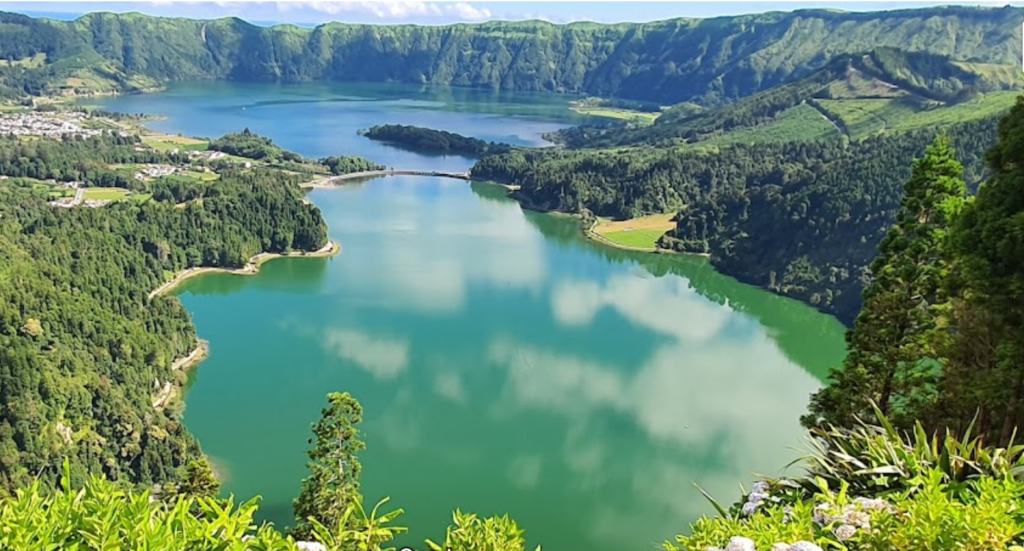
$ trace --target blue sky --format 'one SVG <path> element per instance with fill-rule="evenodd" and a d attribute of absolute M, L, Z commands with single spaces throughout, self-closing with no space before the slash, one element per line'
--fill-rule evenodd
<path fill-rule="evenodd" d="M 262 24 L 275 23 L 315 24 L 330 21 L 388 24 L 400 23 L 439 24 L 503 19 L 508 20 L 543 19 L 560 23 L 582 20 L 605 22 L 648 21 L 678 17 L 708 17 L 780 10 L 787 11 L 803 8 L 829 8 L 855 11 L 900 9 L 949 4 L 997 6 L 1007 5 L 1024 6 L 1024 1 L 922 2 L 879 1 L 873 2 L 800 1 L 686 2 L 539 2 L 535 1 L 507 2 L 472 1 L 442 2 L 402 0 L 304 2 L 164 1 L 132 2 L 0 2 L 0 10 L 40 15 L 48 14 L 64 20 L 90 11 L 137 12 L 165 16 L 181 16 L 201 19 L 234 16 Z"/>

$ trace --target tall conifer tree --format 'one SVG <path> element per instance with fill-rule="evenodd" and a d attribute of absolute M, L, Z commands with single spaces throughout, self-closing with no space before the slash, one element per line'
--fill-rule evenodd
<path fill-rule="evenodd" d="M 978 430 L 992 441 L 1008 442 L 1018 426 L 1024 425 L 1024 95 L 999 126 L 997 143 L 988 153 L 987 161 L 993 175 L 980 189 L 976 199 L 969 204 L 954 230 L 952 242 L 963 269 L 964 302 L 958 309 L 958 333 L 951 354 L 951 362 L 942 387 L 942 413 L 948 417 L 944 420 L 955 428 L 962 428 L 975 419 Z"/>
<path fill-rule="evenodd" d="M 940 136 L 915 163 L 911 179 L 906 183 L 897 222 L 879 246 L 879 253 L 871 267 L 874 278 L 864 293 L 864 306 L 847 336 L 849 353 L 842 367 L 831 372 L 833 384 L 816 393 L 811 400 L 810 413 L 801 420 L 807 426 L 826 424 L 849 426 L 856 418 L 873 419 L 871 401 L 895 422 L 906 424 L 929 409 L 935 396 L 938 350 L 947 333 L 948 299 L 943 290 L 951 265 L 948 256 L 948 228 L 965 204 L 966 187 L 962 177 L 963 167 L 957 160 L 947 137 Z"/>
<path fill-rule="evenodd" d="M 362 421 L 362 409 L 357 400 L 347 392 L 328 394 L 329 405 L 322 410 L 322 417 L 313 428 L 312 449 L 308 452 L 310 475 L 303 480 L 299 497 L 294 502 L 296 525 L 290 533 L 298 539 L 312 537 L 312 528 L 308 519 L 312 517 L 329 529 L 347 528 L 339 525 L 347 510 L 361 500 L 359 489 L 359 475 L 362 467 L 355 455 L 366 447 L 356 427 Z"/>

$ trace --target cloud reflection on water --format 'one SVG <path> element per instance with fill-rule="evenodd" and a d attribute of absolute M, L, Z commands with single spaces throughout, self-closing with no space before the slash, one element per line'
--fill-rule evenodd
<path fill-rule="evenodd" d="M 464 310 L 468 288 L 478 283 L 539 292 L 547 273 L 544 253 L 544 238 L 531 228 L 518 209 L 506 204 L 478 200 L 471 195 L 442 201 L 424 201 L 415 194 L 425 186 L 466 186 L 462 181 L 446 181 L 442 183 L 418 177 L 393 177 L 368 184 L 389 186 L 388 208 L 374 211 L 387 213 L 370 221 L 357 217 L 342 220 L 337 231 L 342 234 L 360 233 L 360 241 L 375 243 L 373 253 L 359 254 L 359 262 L 369 265 L 363 269 L 345 272 L 343 276 L 375 297 L 381 306 L 404 311 L 413 309 L 421 313 L 452 314 Z M 470 220 L 463 213 L 467 211 L 474 213 Z M 467 208 L 466 201 L 474 202 L 472 208 Z"/>
<path fill-rule="evenodd" d="M 396 395 L 386 411 L 366 420 L 368 430 L 396 455 L 414 451 L 403 438 L 444 444 L 417 453 L 417 464 L 429 465 L 439 480 L 465 475 L 464 469 L 498 467 L 521 493 L 551 496 L 572 508 L 572 522 L 603 541 L 629 547 L 639 532 L 658 535 L 710 511 L 693 488 L 694 481 L 726 502 L 737 495 L 737 483 L 751 480 L 756 471 L 776 473 L 795 455 L 778 436 L 800 434 L 797 420 L 819 381 L 792 362 L 754 315 L 733 311 L 728 299 L 713 301 L 699 293 L 687 278 L 663 272 L 657 277 L 633 262 L 603 260 L 587 251 L 591 244 L 562 241 L 555 253 L 544 232 L 528 221 L 515 203 L 452 195 L 439 202 L 418 195 L 424 183 L 408 177 L 369 185 L 388 185 L 387 208 L 371 208 L 378 218 L 372 221 L 358 216 L 342 221 L 339 233 L 359 232 L 362 251 L 350 249 L 351 261 L 360 261 L 360 269 L 342 271 L 340 285 L 355 287 L 396 316 L 445 316 L 453 319 L 466 312 L 470 288 L 496 294 L 512 289 L 530 291 L 517 300 L 516 320 L 528 315 L 530 327 L 508 326 L 488 318 L 466 326 L 462 340 L 480 339 L 475 346 L 417 356 L 417 337 L 410 334 L 409 367 L 401 377 L 376 377 Z M 482 431 L 509 435 L 504 439 L 487 438 L 488 449 L 480 449 L 477 438 Z M 380 342 L 384 337 L 363 326 L 362 343 Z M 611 353 L 618 342 L 632 349 L 622 356 Z M 628 344 L 633 337 L 650 343 L 647 349 Z M 385 359 L 384 373 L 392 374 L 394 361 Z M 346 328 L 347 345 L 357 344 Z M 598 498 L 617 495 L 615 504 Z M 385 316 L 372 324 L 386 327 Z M 545 332 L 564 336 L 560 339 L 547 338 Z M 431 418 L 416 414 L 421 407 Z"/>

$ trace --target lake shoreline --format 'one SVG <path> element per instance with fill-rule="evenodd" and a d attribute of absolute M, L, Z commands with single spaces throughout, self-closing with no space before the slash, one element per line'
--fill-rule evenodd
<path fill-rule="evenodd" d="M 195 267 L 186 269 L 179 272 L 171 279 L 152 291 L 148 298 L 152 299 L 168 292 L 183 282 L 198 275 L 213 273 L 225 273 L 239 275 L 255 275 L 259 273 L 260 266 L 267 261 L 278 258 L 306 258 L 329 257 L 340 253 L 341 245 L 330 239 L 327 245 L 319 250 L 310 252 L 305 251 L 284 253 L 272 253 L 264 252 L 251 257 L 243 267 L 234 269 L 214 267 Z"/>
<path fill-rule="evenodd" d="M 667 254 L 700 257 L 710 260 L 712 254 L 708 253 L 683 252 L 657 247 L 652 249 L 632 247 L 620 244 L 608 239 L 592 231 L 599 221 L 595 218 L 589 227 L 585 228 L 580 224 L 581 234 L 589 241 L 621 250 L 651 254 Z M 583 215 L 541 208 L 517 196 L 510 191 L 514 191 L 511 186 L 504 184 L 498 184 L 510 189 L 509 196 L 517 201 L 522 208 L 543 214 L 576 218 L 582 223 Z"/>
<path fill-rule="evenodd" d="M 209 352 L 209 342 L 203 339 L 197 339 L 197 345 L 188 355 L 174 360 L 171 367 L 172 373 L 181 372 L 185 373 L 194 368 L 208 356 Z M 180 394 L 181 385 L 172 383 L 170 380 L 165 382 L 165 386 L 162 388 L 153 402 L 153 407 L 158 410 L 162 410 L 172 403 L 176 401 Z"/>
<path fill-rule="evenodd" d="M 308 252 L 276 253 L 260 253 L 252 257 L 242 269 L 228 269 L 211 267 L 191 268 L 177 273 L 173 278 L 150 293 L 149 298 L 152 299 L 168 292 L 183 282 L 197 275 L 213 273 L 224 273 L 240 275 L 258 275 L 260 266 L 267 261 L 279 258 L 318 258 L 334 256 L 341 252 L 341 245 L 333 240 L 328 240 L 328 244 L 316 251 Z M 172 373 L 181 372 L 185 373 L 195 368 L 209 356 L 209 341 L 197 337 L 197 346 L 186 356 L 175 359 L 172 365 Z M 153 401 L 153 407 L 159 410 L 163 410 L 183 397 L 183 385 L 168 380 Z M 203 456 L 214 471 L 214 478 L 223 483 L 223 472 L 215 467 L 211 459 L 204 452 Z"/>

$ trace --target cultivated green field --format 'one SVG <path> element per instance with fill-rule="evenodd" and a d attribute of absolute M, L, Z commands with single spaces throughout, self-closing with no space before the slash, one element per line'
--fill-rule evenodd
<path fill-rule="evenodd" d="M 182 176 L 187 177 L 202 182 L 214 181 L 220 178 L 220 175 L 214 172 L 204 172 L 193 170 L 188 170 L 178 173 Z"/>
<path fill-rule="evenodd" d="M 661 113 L 637 111 L 628 109 L 605 107 L 597 107 L 578 106 L 570 108 L 575 112 L 586 115 L 621 120 L 631 121 L 646 124 L 652 124 Z"/>
<path fill-rule="evenodd" d="M 665 232 L 675 227 L 675 223 L 671 221 L 675 214 L 654 215 L 627 220 L 615 221 L 604 219 L 600 219 L 593 229 L 594 233 L 616 244 L 631 248 L 650 249 L 655 249 L 657 242 Z"/>
<path fill-rule="evenodd" d="M 123 188 L 112 188 L 93 187 L 85 189 L 84 198 L 87 200 L 102 200 L 115 201 L 123 199 L 129 195 L 130 191 Z"/>
<path fill-rule="evenodd" d="M 173 135 L 154 135 L 142 137 L 142 142 L 146 145 L 161 152 L 176 149 L 183 151 L 204 151 L 208 149 L 209 141 Z"/>
<path fill-rule="evenodd" d="M 45 53 L 41 52 L 30 57 L 22 58 L 24 59 L 14 61 L 6 60 L 0 60 L 0 67 L 11 66 L 20 66 L 29 69 L 42 67 L 45 63 L 47 57 Z"/>
<path fill-rule="evenodd" d="M 761 125 L 736 130 L 691 144 L 695 146 L 721 146 L 735 144 L 773 142 L 808 141 L 829 137 L 836 137 L 840 135 L 840 130 L 810 105 L 801 104 L 784 111 L 776 116 L 775 120 Z"/>
<path fill-rule="evenodd" d="M 903 132 L 951 124 L 1000 114 L 1011 107 L 1019 93 L 1014 91 L 988 93 L 965 102 L 953 105 L 944 105 L 938 102 L 927 102 L 906 98 L 816 100 L 820 105 L 830 113 L 844 122 L 852 139 L 859 139 L 882 132 Z"/>

